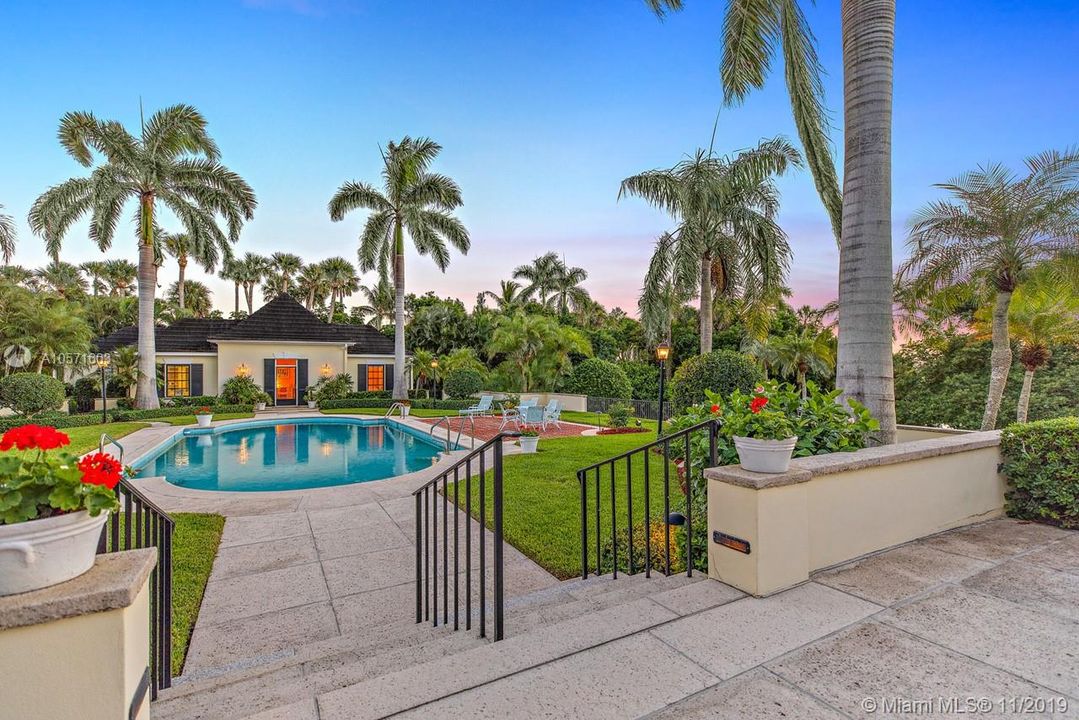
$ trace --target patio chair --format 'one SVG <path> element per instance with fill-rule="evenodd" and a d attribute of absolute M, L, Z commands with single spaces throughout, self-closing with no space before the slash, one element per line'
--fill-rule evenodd
<path fill-rule="evenodd" d="M 562 409 L 560 401 L 556 399 L 552 399 L 543 410 L 544 411 L 543 420 L 543 428 L 546 429 L 547 424 L 552 424 L 561 430 L 560 421 L 560 417 Z"/>
<path fill-rule="evenodd" d="M 508 424 L 513 423 L 518 431 L 521 429 L 521 422 L 522 414 L 528 407 L 532 407 L 538 405 L 538 397 L 533 397 L 522 400 L 517 406 L 511 407 L 506 407 L 505 403 L 500 403 L 499 407 L 502 417 L 502 421 L 498 432 L 503 431 Z"/>
<path fill-rule="evenodd" d="M 482 395 L 478 403 L 465 409 L 458 411 L 461 416 L 483 416 L 491 413 L 494 399 L 494 395 L 487 394 Z"/>
<path fill-rule="evenodd" d="M 533 429 L 542 430 L 546 430 L 546 408 L 534 405 L 526 407 L 520 409 L 520 416 L 518 420 L 518 428 Z"/>

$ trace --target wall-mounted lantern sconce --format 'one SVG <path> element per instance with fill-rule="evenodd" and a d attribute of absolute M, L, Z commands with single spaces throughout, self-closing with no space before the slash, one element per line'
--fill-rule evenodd
<path fill-rule="evenodd" d="M 236 372 L 239 377 L 249 377 L 251 374 L 251 370 L 249 366 L 245 363 L 241 363 L 237 368 Z"/>
<path fill-rule="evenodd" d="M 333 373 L 333 369 L 330 364 L 324 363 L 320 368 L 320 373 L 321 377 L 326 378 L 330 377 Z"/>

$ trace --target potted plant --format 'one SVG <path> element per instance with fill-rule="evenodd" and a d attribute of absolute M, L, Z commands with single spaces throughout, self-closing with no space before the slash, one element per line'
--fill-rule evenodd
<path fill-rule="evenodd" d="M 103 453 L 95 453 L 80 459 L 73 454 L 58 449 L 71 443 L 69 437 L 49 426 L 23 425 L 7 431 L 0 439 L 0 452 L 15 448 L 21 452 L 0 456 L 0 596 L 35 590 L 69 580 L 89 570 L 93 565 L 101 529 L 111 511 L 118 509 L 119 503 L 113 490 L 121 478 L 122 467 L 113 457 Z"/>
<path fill-rule="evenodd" d="M 524 453 L 536 453 L 537 451 L 539 436 L 538 432 L 533 430 L 525 430 L 520 433 L 519 444 Z"/>
<path fill-rule="evenodd" d="M 408 417 L 410 414 L 411 404 L 411 400 L 400 400 L 398 402 L 400 406 L 401 417 Z"/>
<path fill-rule="evenodd" d="M 269 394 L 265 392 L 261 392 L 257 397 L 255 408 L 256 411 L 264 411 L 269 403 L 272 403 L 272 399 Z"/>
<path fill-rule="evenodd" d="M 792 423 L 784 412 L 766 409 L 769 401 L 767 397 L 757 394 L 746 402 L 744 398 L 733 398 L 732 407 L 725 420 L 727 430 L 731 433 L 740 462 L 744 469 L 762 473 L 781 473 L 787 471 L 797 440 Z"/>
<path fill-rule="evenodd" d="M 197 426 L 203 428 L 209 427 L 212 421 L 213 413 L 212 409 L 207 406 L 201 406 L 196 413 Z"/>

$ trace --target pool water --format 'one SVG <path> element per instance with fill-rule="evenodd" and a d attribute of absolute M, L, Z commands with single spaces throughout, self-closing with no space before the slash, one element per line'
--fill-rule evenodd
<path fill-rule="evenodd" d="M 164 476 L 169 483 L 192 489 L 226 491 L 272 491 L 306 489 L 364 482 L 405 474 L 429 467 L 445 446 L 415 430 L 384 421 L 337 418 L 264 421 L 217 427 L 210 431 L 187 431 L 151 457 L 134 465 L 139 476 Z"/>

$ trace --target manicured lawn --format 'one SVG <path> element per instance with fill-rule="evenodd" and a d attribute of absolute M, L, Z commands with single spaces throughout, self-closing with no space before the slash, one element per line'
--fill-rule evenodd
<path fill-rule="evenodd" d="M 159 418 L 158 420 L 176 426 L 192 425 L 196 423 L 198 419 L 193 415 Z M 224 413 L 222 414 L 214 414 L 213 421 L 249 418 L 255 417 L 253 413 Z"/>
<path fill-rule="evenodd" d="M 173 600 L 172 653 L 171 662 L 173 676 L 179 675 L 182 669 L 188 645 L 219 544 L 224 524 L 224 517 L 212 514 L 176 513 L 171 515 L 175 522 L 173 542 Z"/>
<path fill-rule="evenodd" d="M 61 431 L 69 436 L 71 443 L 66 449 L 76 454 L 82 454 L 98 448 L 101 434 L 104 432 L 117 439 L 143 428 L 149 427 L 149 423 L 141 422 L 124 422 L 120 423 L 99 424 L 72 428 L 62 428 Z M 36 450 L 24 451 L 24 453 L 36 453 Z M 19 453 L 19 451 L 10 449 L 9 453 Z"/>
<path fill-rule="evenodd" d="M 557 577 L 564 579 L 579 575 L 581 570 L 580 513 L 580 486 L 575 473 L 578 469 L 655 440 L 655 433 L 587 437 L 542 439 L 537 454 L 510 456 L 504 460 L 504 529 L 506 540 Z M 649 453 L 650 517 L 655 521 L 663 518 L 663 460 L 659 455 Z M 624 537 L 627 525 L 626 484 L 626 461 L 619 461 L 615 473 L 615 502 L 618 533 Z M 642 524 L 644 515 L 644 484 L 643 457 L 636 455 L 632 464 L 633 506 L 634 525 Z M 606 466 L 600 473 L 601 540 L 610 536 L 611 474 Z M 588 509 L 590 565 L 595 567 L 595 475 L 593 471 L 588 477 Z M 489 473 L 486 485 L 486 510 L 488 527 L 493 516 L 493 489 Z M 671 503 L 673 507 L 682 498 L 673 466 L 670 472 Z M 478 480 L 473 478 L 472 512 L 478 517 Z M 644 565 L 639 555 L 635 562 L 639 571 Z M 464 506 L 464 486 L 460 490 L 460 503 Z M 447 491 L 452 499 L 454 491 L 452 483 Z M 621 556 L 619 565 L 624 568 L 625 558 Z"/>

